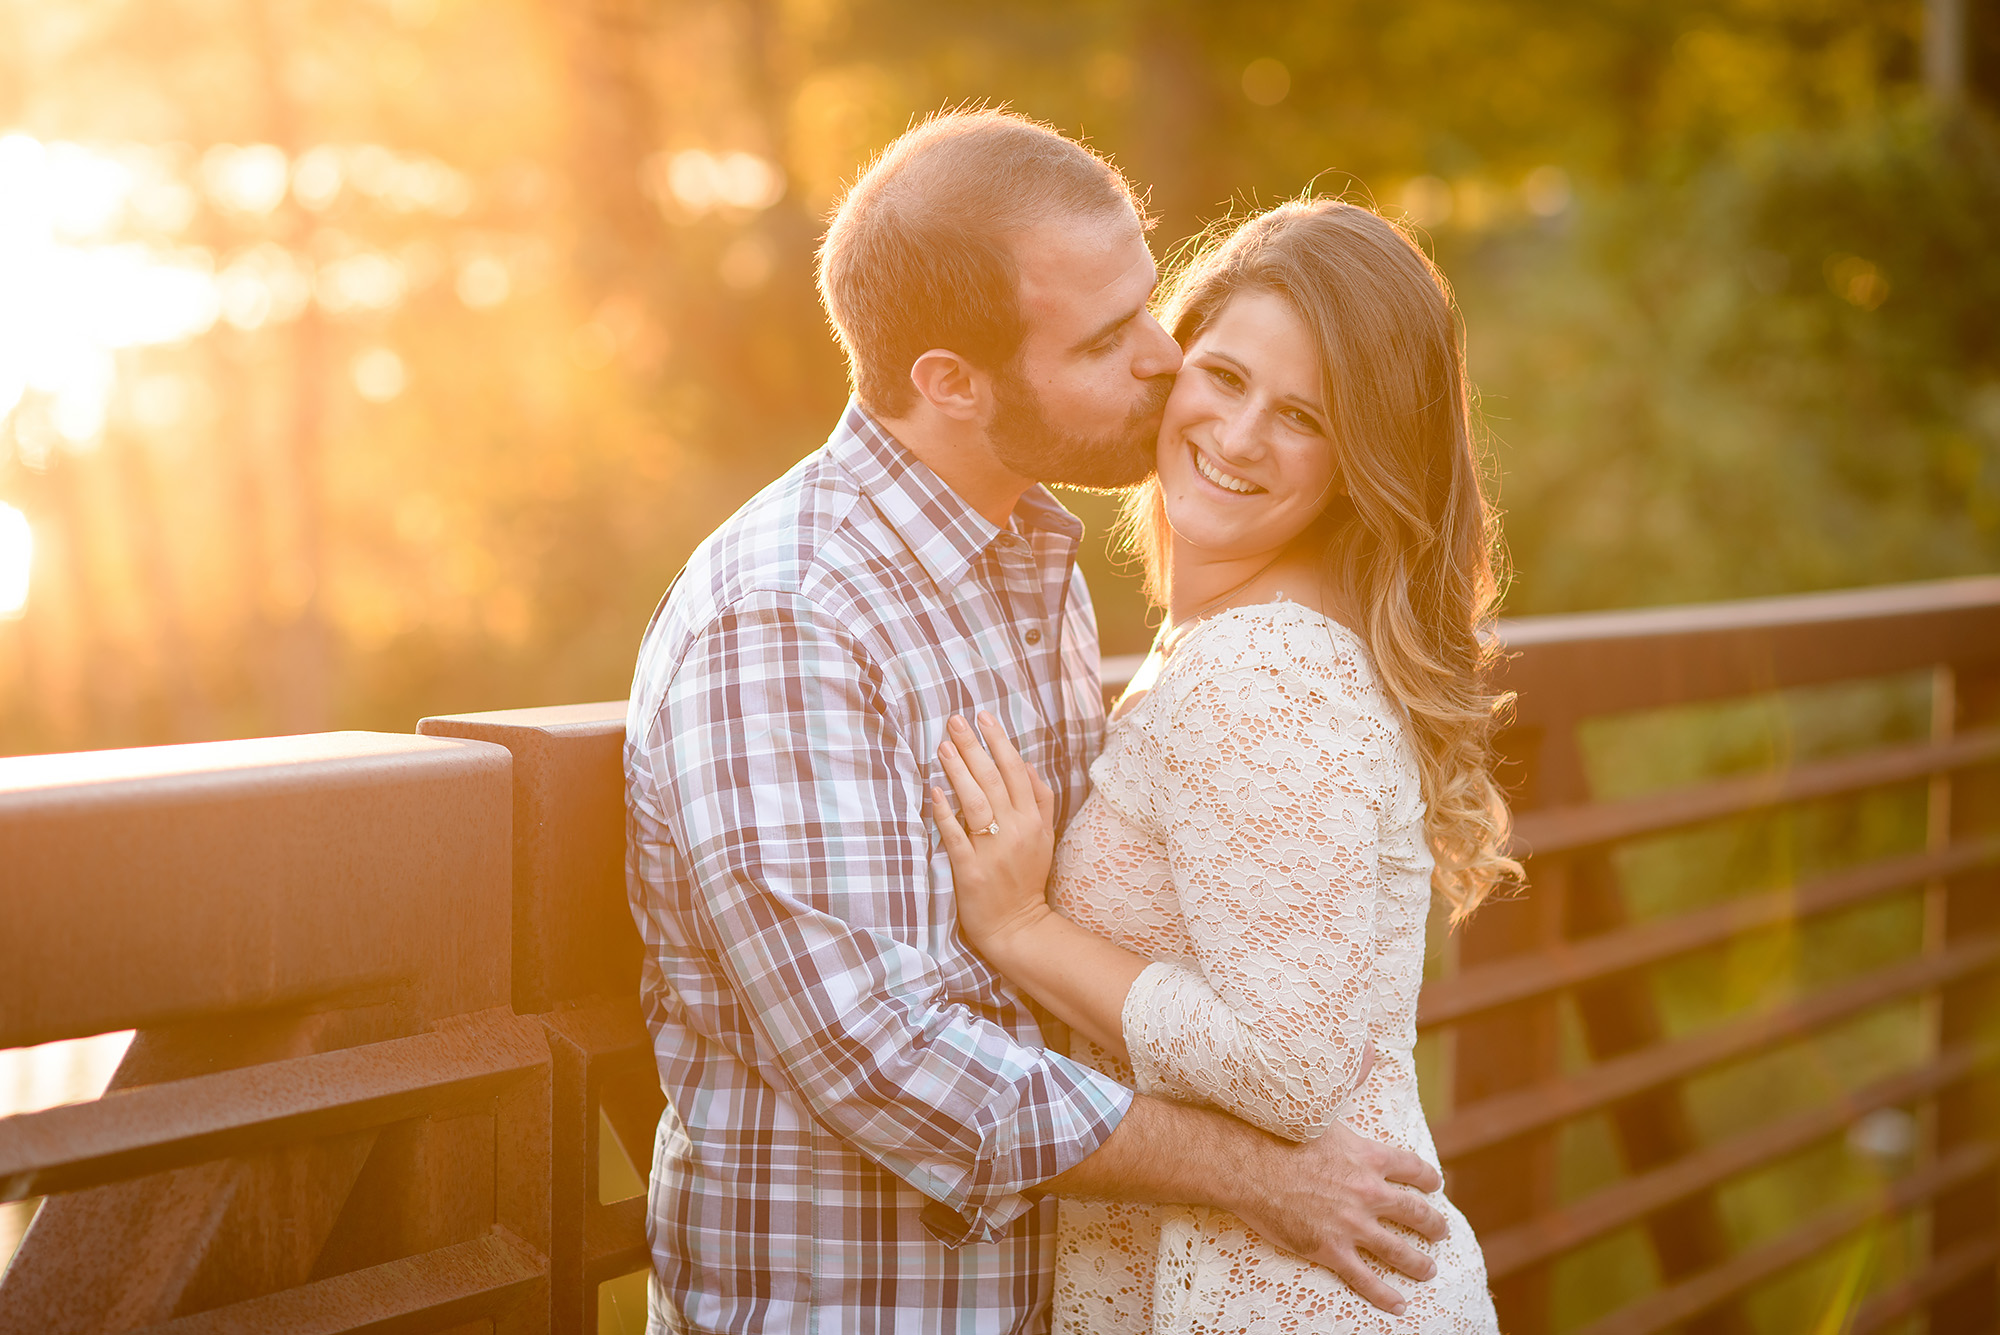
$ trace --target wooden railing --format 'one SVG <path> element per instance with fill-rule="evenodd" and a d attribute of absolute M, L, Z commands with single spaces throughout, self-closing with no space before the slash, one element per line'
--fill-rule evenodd
<path fill-rule="evenodd" d="M 1532 887 L 1523 897 L 1485 907 L 1453 941 L 1421 1002 L 1419 1029 L 1443 1051 L 1449 1097 L 1432 1119 L 1453 1194 L 1480 1234 L 1506 1330 L 1526 1333 L 1584 1324 L 1592 1335 L 1635 1335 L 1668 1329 L 1882 1331 L 1926 1312 L 1936 1333 L 1994 1330 L 2000 1199 L 1994 1164 L 2000 1129 L 2000 877 L 2000 578 L 1692 607 L 1539 619 L 1504 626 L 1505 684 L 1520 696 L 1514 726 L 1502 741 Z M 1930 702 L 1928 735 L 1620 798 L 1593 801 L 1585 736 L 1641 711 L 1707 705 L 1856 682 L 1909 685 L 1912 673 Z M 1804 813 L 1824 827 L 1850 826 L 1885 794 L 1903 804 L 1905 837 L 1862 857 L 1806 848 L 1812 871 L 1761 885 L 1732 884 L 1688 851 L 1686 838 Z M 1717 996 L 1695 1018 L 1667 1014 L 1660 977 L 1723 980 L 1722 957 L 1778 930 L 1840 928 L 1873 936 L 1868 963 L 1808 984 L 1753 988 L 1739 1005 Z M 1801 1210 L 1745 1185 L 1804 1162 L 1883 1109 L 1916 1134 L 1867 1187 Z M 1776 1069 L 1841 1029 L 1899 1014 L 1907 1030 L 1900 1065 L 1855 1080 L 1836 1070 L 1812 1099 L 1785 1090 L 1761 1116 L 1747 1071 Z M 1771 1284 L 1888 1221 L 1916 1219 L 1900 1227 L 1901 1273 L 1803 1290 L 1760 1304 Z M 1590 1267 L 1616 1267 L 1619 1234 L 1653 1273 L 1643 1285 L 1591 1282 Z M 1633 857 L 1652 855 L 1657 911 L 1637 917 L 1625 879 Z M 1586 1189 L 1565 1185 L 1590 1138 L 1612 1150 Z M 1695 1108 L 1693 1093 L 1734 1078 L 1734 1107 Z M 1606 1310 L 1557 1312 L 1558 1298 L 1589 1287 Z"/>
<path fill-rule="evenodd" d="M 1926 1313 L 1933 1333 L 1993 1329 L 2000 1239 L 2000 1073 L 2000 578 L 1694 608 L 1512 622 L 1503 632 L 1519 711 L 1504 744 L 1533 886 L 1445 937 L 1419 1013 L 1436 1136 L 1455 1198 L 1479 1229 L 1507 1331 L 1882 1330 Z M 637 948 L 622 889 L 621 703 L 425 720 L 416 737 L 347 734 L 0 761 L 0 1048 L 136 1028 L 138 1035 L 103 1099 L 0 1120 L 0 1201 L 47 1196 L 0 1287 L 0 1331 L 594 1330 L 599 1283 L 645 1265 L 642 1198 L 600 1201 L 599 1154 L 616 1148 L 643 1170 L 662 1103 L 636 1001 Z M 1593 800 L 1585 741 L 1606 719 L 1927 671 L 1931 723 L 1924 736 L 1614 800 Z M 1636 908 L 1628 860 L 1675 838 L 1807 810 L 1832 821 L 1882 792 L 1922 807 L 1915 837 L 1769 885 L 1677 884 Z M 1866 960 L 1845 973 L 1678 1012 L 1664 980 L 1787 930 L 1892 922 Z M 1702 1090 L 1850 1027 L 1916 1010 L 1901 1062 L 1835 1074 L 1819 1097 L 1714 1109 Z M 1919 1134 L 1861 1189 L 1798 1205 L 1753 1188 L 1893 1109 Z M 1819 1259 L 1890 1226 L 1911 1250 L 1901 1269 L 1798 1288 Z M 1643 1270 L 1620 1285 L 1590 1271 Z"/>

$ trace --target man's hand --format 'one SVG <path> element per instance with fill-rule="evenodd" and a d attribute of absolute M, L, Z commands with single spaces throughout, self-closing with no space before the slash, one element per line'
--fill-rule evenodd
<path fill-rule="evenodd" d="M 1400 1224 L 1435 1243 L 1449 1231 L 1444 1216 L 1418 1194 L 1441 1188 L 1440 1174 L 1412 1152 L 1363 1138 L 1337 1123 L 1318 1139 L 1300 1145 L 1285 1141 L 1220 1112 L 1138 1096 L 1112 1136 L 1091 1155 L 1040 1188 L 1058 1195 L 1144 1202 L 1210 1205 L 1230 1211 L 1275 1245 L 1333 1270 L 1364 1298 L 1384 1310 L 1401 1314 L 1405 1301 L 1358 1254 L 1363 1250 L 1416 1281 L 1428 1280 L 1436 1264 L 1391 1224 Z"/>
<path fill-rule="evenodd" d="M 1417 1193 L 1436 1191 L 1443 1185 L 1436 1170 L 1408 1150 L 1365 1139 L 1337 1122 L 1316 1140 L 1296 1145 L 1272 1140 L 1246 1167 L 1236 1184 L 1242 1199 L 1222 1203 L 1273 1244 L 1333 1270 L 1364 1298 L 1384 1310 L 1401 1315 L 1405 1300 L 1357 1254 L 1365 1250 L 1395 1270 L 1422 1282 L 1435 1274 L 1435 1263 L 1390 1223 L 1399 1224 L 1436 1243 L 1448 1230 L 1446 1218 Z"/>

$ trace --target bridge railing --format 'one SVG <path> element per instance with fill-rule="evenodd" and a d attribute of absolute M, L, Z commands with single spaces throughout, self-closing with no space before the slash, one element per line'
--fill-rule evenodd
<path fill-rule="evenodd" d="M 1456 939 L 1423 997 L 1419 1023 L 1448 1077 L 1432 1123 L 1455 1196 L 1479 1232 L 1507 1330 L 1587 1329 L 1593 1335 L 1768 1329 L 1879 1331 L 1927 1314 L 1936 1333 L 1995 1329 L 2000 1089 L 2000 876 L 2000 579 L 1975 579 L 1674 609 L 1544 618 L 1505 625 L 1505 685 L 1520 693 L 1515 725 L 1502 740 L 1532 886 L 1525 896 L 1483 909 Z M 1779 745 L 1763 765 L 1620 796 L 1616 771 L 1649 768 L 1631 749 L 1743 720 L 1742 702 L 1866 685 L 1922 706 L 1915 729 L 1878 728 L 1873 742 L 1800 757 Z M 1779 847 L 1748 871 L 1715 854 L 1760 833 Z M 1782 1287 L 1832 1254 L 1847 1283 Z M 1590 1273 L 1619 1263 L 1652 1272 L 1622 1286 Z M 1866 1149 L 1873 1133 L 1876 1166 L 1858 1172 L 1843 1137 Z M 1615 726 L 1672 707 L 1667 730 Z M 1816 1204 L 1796 1179 L 1822 1178 Z"/>
<path fill-rule="evenodd" d="M 1851 1279 L 1847 1330 L 1882 1330 L 1925 1312 L 1938 1333 L 1991 1327 L 2000 1230 L 1995 1138 L 2000 1132 L 2000 578 L 1692 608 L 1512 622 L 1503 630 L 1519 709 L 1505 744 L 1533 886 L 1446 938 L 1420 1011 L 1433 1123 L 1454 1196 L 1478 1228 L 1509 1332 L 1807 1329 L 1768 1321 L 1769 1295 L 1854 1238 L 1894 1225 L 1913 1250 L 1897 1272 Z M 0 1286 L 0 1331 L 592 1330 L 600 1281 L 644 1266 L 643 1199 L 601 1200 L 599 1156 L 616 1148 L 643 1171 L 662 1103 L 636 1001 L 637 946 L 623 899 L 620 703 L 426 719 L 415 737 L 354 733 L 0 761 L 0 1048 L 133 1028 L 139 1033 L 103 1099 L 0 1120 L 0 1201 L 47 1196 Z M 1608 719 L 1924 673 L 1930 717 L 1923 735 L 1638 795 L 1603 795 L 1588 740 Z M 1883 840 L 1845 839 L 1802 876 L 1741 886 L 1657 851 L 1676 838 L 1803 810 L 1831 831 L 1875 818 L 1895 806 Z M 1848 923 L 1879 942 L 1837 977 L 1770 978 L 1686 1013 L 1686 971 L 1787 930 Z M 1851 1027 L 1912 1016 L 1896 1059 L 1745 1113 L 1708 1089 Z M 1742 1185 L 1819 1153 L 1892 1111 L 1919 1133 L 1859 1190 L 1808 1203 L 1740 1198 Z M 1594 1288 L 1587 1271 L 1636 1259 L 1638 1281 Z"/>

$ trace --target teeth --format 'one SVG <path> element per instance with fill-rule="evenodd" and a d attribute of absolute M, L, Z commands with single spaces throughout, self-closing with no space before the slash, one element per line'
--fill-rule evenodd
<path fill-rule="evenodd" d="M 1250 483 L 1221 474 L 1212 468 L 1198 448 L 1192 451 L 1196 468 L 1204 477 L 1227 490 L 1241 494 L 1252 494 L 1262 489 Z"/>

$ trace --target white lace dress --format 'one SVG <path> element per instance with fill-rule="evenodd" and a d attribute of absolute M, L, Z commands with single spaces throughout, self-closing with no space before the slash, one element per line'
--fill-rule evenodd
<path fill-rule="evenodd" d="M 1211 1105 L 1291 1140 L 1308 1140 L 1338 1120 L 1362 1136 L 1402 1145 L 1437 1165 L 1412 1062 L 1431 872 L 1418 770 L 1401 721 L 1358 637 L 1323 615 L 1285 601 L 1226 611 L 1190 628 L 1167 661 L 1148 660 L 1158 678 L 1113 720 L 1105 750 L 1092 768 L 1093 791 L 1066 831 L 1056 859 L 1055 902 L 1068 917 L 1154 962 L 1131 987 L 1122 1016 L 1130 1067 L 1078 1036 L 1072 1054 L 1148 1094 Z M 1400 1319 L 1372 1306 L 1330 1271 L 1281 1252 L 1220 1209 L 1064 1200 L 1061 1207 L 1053 1320 L 1058 1335 L 1421 1332 L 1455 1335 L 1498 1331 L 1479 1248 L 1463 1216 L 1440 1194 L 1431 1199 L 1450 1221 L 1450 1235 L 1435 1247 L 1410 1234 L 1438 1263 L 1435 1278 L 1421 1284 L 1377 1267 L 1409 1301 Z M 1371 1037 L 1377 1058 L 1363 1086 L 1354 1083 Z"/>

